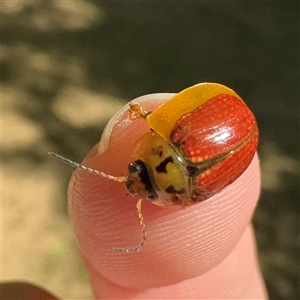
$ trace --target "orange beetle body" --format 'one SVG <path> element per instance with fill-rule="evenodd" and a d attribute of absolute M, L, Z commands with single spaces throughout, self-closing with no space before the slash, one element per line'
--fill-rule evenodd
<path fill-rule="evenodd" d="M 258 130 L 256 120 L 252 113 L 240 97 L 232 90 L 222 85 L 214 83 L 202 83 L 186 89 L 179 93 L 152 112 L 145 112 L 138 103 L 130 103 L 129 116 L 131 120 L 142 117 L 145 119 L 151 131 L 142 136 L 135 144 L 131 155 L 135 160 L 128 165 L 128 176 L 113 176 L 77 163 L 52 152 L 50 154 L 73 166 L 118 182 L 124 182 L 129 193 L 140 197 L 136 205 L 143 236 L 140 244 L 134 247 L 118 248 L 113 247 L 112 250 L 116 252 L 131 253 L 140 251 L 143 247 L 146 240 L 146 234 L 145 225 L 141 209 L 142 200 L 146 199 L 157 205 L 166 206 L 180 205 L 184 207 L 207 199 L 234 181 L 246 170 L 254 156 L 258 142 Z"/>
<path fill-rule="evenodd" d="M 256 121 L 254 116 L 242 99 L 232 90 L 222 85 L 214 83 L 203 83 L 191 87 L 179 93 L 153 112 L 149 113 L 143 112 L 138 104 L 131 104 L 130 115 L 144 116 L 151 131 L 143 136 L 136 144 L 133 150 L 133 156 L 136 160 L 129 165 L 129 174 L 126 186 L 131 194 L 138 195 L 151 201 L 155 204 L 166 206 L 173 205 L 190 205 L 209 198 L 237 179 L 246 169 L 254 156 L 258 142 L 258 130 Z"/>

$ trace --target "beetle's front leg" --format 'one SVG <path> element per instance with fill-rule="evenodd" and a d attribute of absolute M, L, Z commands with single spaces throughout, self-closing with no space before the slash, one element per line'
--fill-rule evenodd
<path fill-rule="evenodd" d="M 145 111 L 139 103 L 131 102 L 129 103 L 130 109 L 128 111 L 129 119 L 131 120 L 135 120 L 141 118 L 142 118 L 146 119 L 147 117 L 151 112 L 149 112 Z"/>

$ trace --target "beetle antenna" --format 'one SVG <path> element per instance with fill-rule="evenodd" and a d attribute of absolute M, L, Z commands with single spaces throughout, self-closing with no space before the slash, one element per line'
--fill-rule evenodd
<path fill-rule="evenodd" d="M 146 233 L 144 219 L 143 217 L 141 208 L 143 199 L 139 199 L 136 205 L 138 216 L 141 228 L 142 228 L 142 239 L 141 243 L 137 246 L 132 248 L 117 248 L 113 247 L 111 250 L 115 252 L 129 253 L 133 253 L 141 251 L 146 241 Z"/>
<path fill-rule="evenodd" d="M 119 177 L 106 174 L 106 173 L 93 169 L 83 165 L 75 162 L 60 155 L 56 153 L 52 152 L 48 152 L 48 154 L 52 156 L 57 158 L 65 163 L 70 165 L 73 167 L 82 169 L 90 173 L 101 176 L 108 179 L 118 182 L 126 182 L 127 180 L 127 176 L 119 176 Z"/>

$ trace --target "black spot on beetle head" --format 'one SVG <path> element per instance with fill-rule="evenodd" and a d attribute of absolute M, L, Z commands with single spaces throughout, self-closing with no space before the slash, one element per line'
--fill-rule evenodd
<path fill-rule="evenodd" d="M 167 173 L 166 167 L 168 163 L 173 163 L 174 161 L 172 157 L 170 156 L 169 156 L 165 159 L 155 168 L 158 173 Z"/>
<path fill-rule="evenodd" d="M 179 190 L 176 190 L 174 186 L 173 185 L 169 185 L 171 186 L 167 187 L 165 191 L 168 193 L 173 194 L 181 194 L 185 193 L 185 189 L 183 188 Z"/>

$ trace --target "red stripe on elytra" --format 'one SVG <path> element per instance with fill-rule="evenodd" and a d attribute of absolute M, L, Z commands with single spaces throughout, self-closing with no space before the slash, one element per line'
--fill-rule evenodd
<path fill-rule="evenodd" d="M 243 101 L 234 96 L 222 94 L 213 98 L 194 111 L 182 117 L 177 123 L 171 134 L 171 140 L 178 148 L 185 159 L 196 166 L 200 169 L 204 164 L 207 169 L 196 178 L 194 184 L 194 197 L 197 201 L 206 199 L 216 193 L 235 180 L 243 173 L 250 163 L 256 150 L 258 142 L 258 131 L 256 121 L 252 113 Z M 224 155 L 224 159 L 217 160 Z"/>
<path fill-rule="evenodd" d="M 171 134 L 171 141 L 177 145 L 184 156 L 194 163 L 205 161 L 234 149 L 236 144 L 248 136 L 256 124 L 255 118 L 243 101 L 232 95 L 218 95 L 194 111 L 182 117 L 177 123 Z"/>

